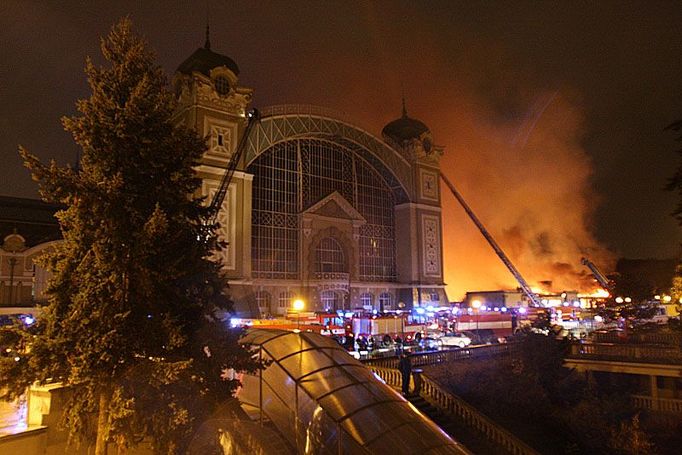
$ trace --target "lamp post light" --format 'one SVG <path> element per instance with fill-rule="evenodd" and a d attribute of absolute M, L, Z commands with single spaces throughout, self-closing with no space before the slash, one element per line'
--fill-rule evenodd
<path fill-rule="evenodd" d="M 299 379 L 296 379 L 295 409 L 295 423 L 296 431 L 295 436 L 297 449 L 300 445 L 299 430 L 299 409 L 298 390 L 302 367 L 302 336 L 300 332 L 300 312 L 304 309 L 305 305 L 304 301 L 299 297 L 292 302 L 292 309 L 296 312 L 297 320 L 297 330 L 296 330 L 299 340 L 299 349 L 298 356 L 299 362 L 298 369 Z"/>
<path fill-rule="evenodd" d="M 471 306 L 474 308 L 476 316 L 476 334 L 480 339 L 479 328 L 479 312 L 481 305 L 481 304 L 480 300 L 476 300 L 472 301 Z"/>
<path fill-rule="evenodd" d="M 297 330 L 301 331 L 300 330 L 300 314 L 303 309 L 304 309 L 305 305 L 304 301 L 302 299 L 298 298 L 292 302 L 292 309 L 296 312 L 297 320 Z"/>

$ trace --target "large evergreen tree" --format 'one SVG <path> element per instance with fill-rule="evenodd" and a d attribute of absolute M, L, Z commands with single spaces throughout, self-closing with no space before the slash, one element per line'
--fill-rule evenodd
<path fill-rule="evenodd" d="M 31 383 L 61 382 L 71 390 L 63 421 L 76 439 L 95 438 L 97 455 L 105 453 L 107 441 L 126 448 L 146 437 L 160 454 L 180 452 L 197 424 L 233 393 L 238 383 L 222 374 L 228 368 L 252 372 L 258 367 L 247 350 L 238 345 L 238 333 L 226 329 L 215 314 L 230 309 L 230 300 L 223 295 L 225 282 L 213 253 L 218 245 L 211 226 L 203 226 L 207 213 L 196 193 L 200 182 L 193 170 L 205 150 L 205 142 L 189 129 L 173 124 L 174 100 L 163 72 L 141 38 L 133 32 L 130 20 L 123 19 L 100 44 L 107 65 L 100 67 L 88 60 L 85 69 L 92 92 L 90 98 L 77 102 L 79 114 L 62 122 L 82 149 L 80 170 L 44 164 L 22 148 L 21 154 L 40 187 L 44 199 L 65 204 L 66 208 L 58 213 L 64 240 L 42 259 L 53 275 L 48 288 L 49 300 L 36 324 L 26 330 L 17 326 L 2 330 L 2 346 L 13 346 L 21 355 L 0 358 L 0 385 L 4 398 L 16 397 Z"/>

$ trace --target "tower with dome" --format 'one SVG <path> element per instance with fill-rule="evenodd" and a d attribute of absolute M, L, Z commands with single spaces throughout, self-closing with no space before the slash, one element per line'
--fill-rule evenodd
<path fill-rule="evenodd" d="M 220 252 L 240 316 L 261 317 L 283 315 L 291 306 L 292 299 L 303 298 L 309 311 L 333 311 L 359 309 L 383 311 L 418 306 L 439 306 L 447 303 L 443 280 L 441 209 L 439 185 L 439 161 L 443 149 L 434 144 L 431 132 L 424 123 L 408 116 L 403 102 L 402 115 L 385 126 L 380 138 L 364 130 L 343 115 L 328 109 L 305 105 L 260 106 L 261 122 L 251 130 L 246 148 L 229 187 L 219 215 L 220 235 L 227 247 Z M 177 121 L 193 128 L 208 141 L 208 150 L 196 170 L 202 179 L 201 190 L 210 200 L 246 127 L 246 113 L 251 107 L 253 90 L 239 85 L 239 67 L 232 59 L 213 50 L 207 37 L 206 43 L 180 64 L 172 81 L 178 101 Z"/>

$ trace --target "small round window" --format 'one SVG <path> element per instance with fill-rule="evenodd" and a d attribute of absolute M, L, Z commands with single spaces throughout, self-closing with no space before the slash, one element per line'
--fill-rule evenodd
<path fill-rule="evenodd" d="M 228 94 L 230 90 L 230 85 L 229 81 L 226 77 L 220 76 L 215 78 L 214 82 L 216 90 L 220 95 L 224 96 Z"/>

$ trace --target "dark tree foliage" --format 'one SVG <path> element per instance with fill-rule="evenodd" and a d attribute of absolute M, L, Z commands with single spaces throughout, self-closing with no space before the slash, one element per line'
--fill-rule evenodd
<path fill-rule="evenodd" d="M 553 454 L 627 454 L 652 453 L 651 435 L 640 428 L 637 415 L 630 402 L 631 383 L 616 384 L 609 381 L 599 383 L 563 366 L 568 346 L 565 340 L 557 339 L 549 326 L 539 323 L 537 327 L 530 327 L 520 332 L 516 340 L 518 344 L 509 358 L 499 358 L 458 363 L 455 369 L 451 364 L 428 367 L 427 373 L 469 403 L 542 453 Z M 648 447 L 649 452 L 641 452 Z"/>
<path fill-rule="evenodd" d="M 223 374 L 228 369 L 254 372 L 258 367 L 248 350 L 238 344 L 239 332 L 228 330 L 216 315 L 231 309 L 231 301 L 222 293 L 226 283 L 214 251 L 218 248 L 213 226 L 203 226 L 207 214 L 197 194 L 200 182 L 193 170 L 207 146 L 193 131 L 173 123 L 175 105 L 165 77 L 142 39 L 133 32 L 130 20 L 125 19 L 115 25 L 100 46 L 107 65 L 98 68 L 88 59 L 85 71 L 93 94 L 77 103 L 79 114 L 62 122 L 82 149 L 81 170 L 44 164 L 21 148 L 21 154 L 46 200 L 67 205 L 58 215 L 64 240 L 41 260 L 52 274 L 47 301 L 36 324 L 29 329 L 18 325 L 2 330 L 0 343 L 20 353 L 18 362 L 13 356 L 0 358 L 0 387 L 2 398 L 18 397 L 30 383 L 62 382 L 72 392 L 62 419 L 73 438 L 96 441 L 96 453 L 105 453 L 107 441 L 124 448 L 148 438 L 158 453 L 181 453 L 197 424 L 232 395 L 239 382 Z"/>
<path fill-rule="evenodd" d="M 658 304 L 654 301 L 655 288 L 653 283 L 642 276 L 634 273 L 619 273 L 611 276 L 615 287 L 611 290 L 611 296 L 597 309 L 597 313 L 602 316 L 606 322 L 617 321 L 622 318 L 628 326 L 636 326 L 649 321 L 656 313 Z"/>

